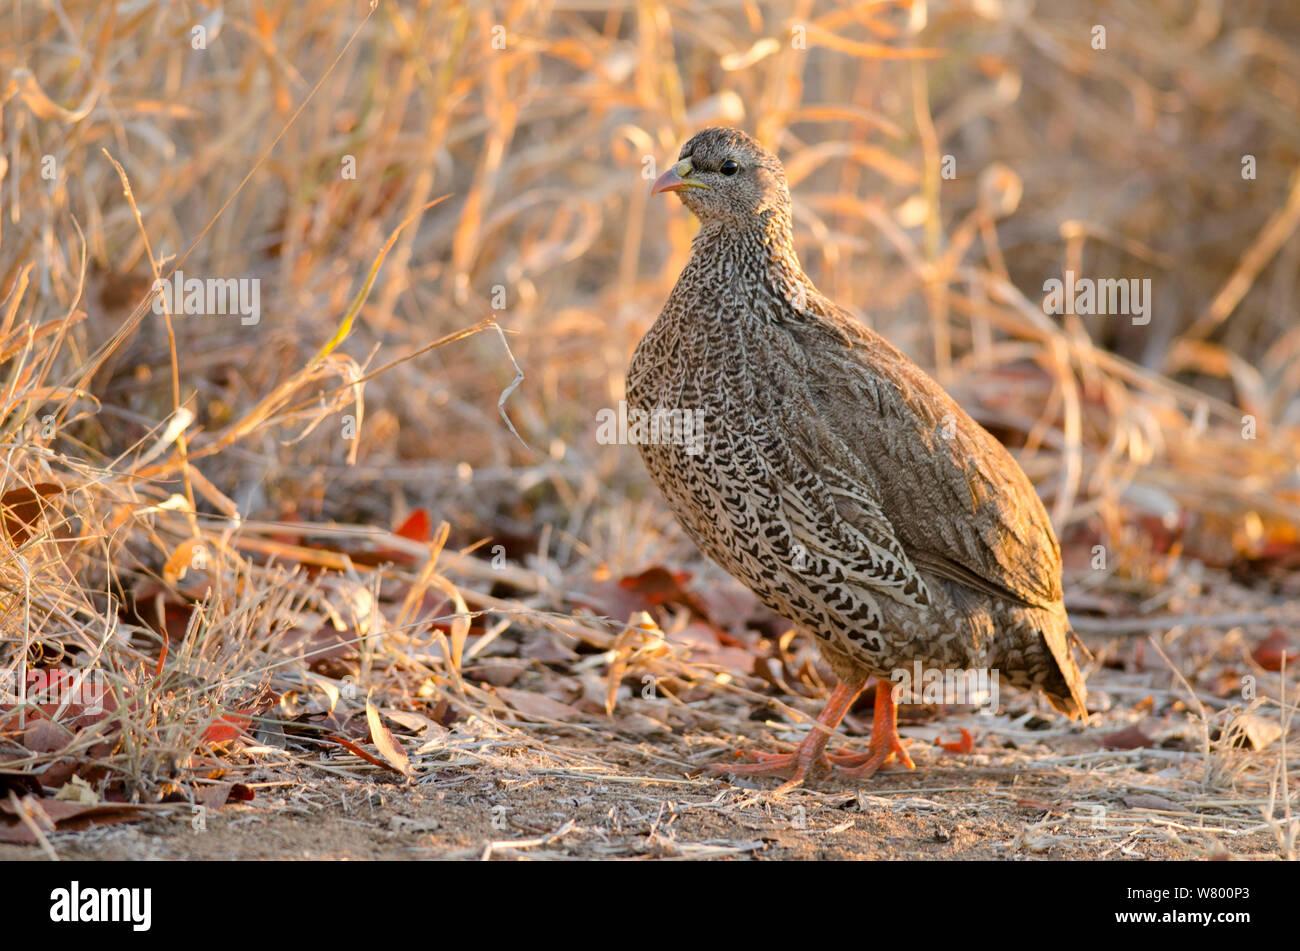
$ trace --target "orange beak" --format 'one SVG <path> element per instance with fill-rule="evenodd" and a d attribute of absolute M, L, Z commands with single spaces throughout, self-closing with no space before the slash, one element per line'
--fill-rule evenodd
<path fill-rule="evenodd" d="M 692 161 L 688 158 L 680 161 L 656 180 L 652 189 L 652 195 L 670 191 L 680 191 L 690 188 L 708 189 L 708 186 L 690 178 L 693 171 Z"/>

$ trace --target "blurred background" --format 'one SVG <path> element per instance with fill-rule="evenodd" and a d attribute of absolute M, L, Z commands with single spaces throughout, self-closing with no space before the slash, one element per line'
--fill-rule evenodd
<path fill-rule="evenodd" d="M 622 400 L 624 367 L 684 265 L 695 223 L 675 199 L 648 190 L 691 133 L 718 123 L 747 129 L 780 155 L 790 175 L 799 256 L 819 287 L 910 354 L 1016 453 L 1046 501 L 1065 546 L 1067 604 L 1098 625 L 1230 588 L 1271 603 L 1300 595 L 1300 288 L 1300 6 L 1259 0 L 679 3 L 588 0 L 478 4 L 416 2 L 17 3 L 10 8 L 0 53 L 0 374 L 7 546 L 1 624 L 10 649 L 49 662 L 97 649 L 106 617 L 123 626 L 123 651 L 162 670 L 158 630 L 176 637 L 198 622 L 240 636 L 295 626 L 340 559 L 400 562 L 434 538 L 451 550 L 477 544 L 516 575 L 469 573 L 458 584 L 562 614 L 588 585 L 658 567 L 719 579 L 678 530 L 646 477 L 634 447 L 597 444 L 596 413 Z M 152 280 L 179 267 L 188 276 L 260 280 L 260 320 L 156 313 L 147 301 Z M 1150 319 L 1046 313 L 1043 284 L 1066 275 L 1150 281 Z M 406 577 L 355 583 L 408 624 L 421 617 Z M 490 625 L 476 618 L 469 632 L 440 620 L 426 627 L 472 643 Z M 212 647 L 212 663 L 235 664 L 241 647 Z"/>

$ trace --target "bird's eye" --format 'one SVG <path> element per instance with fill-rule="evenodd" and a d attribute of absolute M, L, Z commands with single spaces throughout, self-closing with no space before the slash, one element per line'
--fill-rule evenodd
<path fill-rule="evenodd" d="M 721 173 L 728 176 L 734 175 L 739 169 L 738 163 L 729 159 L 724 161 L 720 167 Z"/>

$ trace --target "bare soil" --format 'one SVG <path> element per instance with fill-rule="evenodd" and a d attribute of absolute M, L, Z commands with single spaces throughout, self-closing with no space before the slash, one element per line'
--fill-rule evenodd
<path fill-rule="evenodd" d="M 50 835 L 50 845 L 62 859 L 148 860 L 369 859 L 914 859 L 963 860 L 1277 858 L 1277 843 L 1257 814 L 1223 796 L 1217 804 L 1195 794 L 1181 778 L 1187 756 L 1164 750 L 1103 751 L 1093 731 L 1063 727 L 1044 743 L 1026 742 L 1023 731 L 986 729 L 970 754 L 953 754 L 933 745 L 932 737 L 956 733 L 950 721 L 937 727 L 904 726 L 918 769 L 889 768 L 861 783 L 824 775 L 810 787 L 774 796 L 777 779 L 754 781 L 692 776 L 689 760 L 726 742 L 718 735 L 601 741 L 590 729 L 511 731 L 487 742 L 474 731 L 452 731 L 447 746 L 461 751 L 412 758 L 418 772 L 412 781 L 373 767 L 322 760 L 329 773 L 303 763 L 256 769 L 250 783 L 256 798 L 204 813 L 184 803 L 157 805 L 145 821 Z M 37 846 L 0 845 L 0 860 L 41 858 Z M 771 746 L 771 732 L 759 729 L 747 744 Z"/>

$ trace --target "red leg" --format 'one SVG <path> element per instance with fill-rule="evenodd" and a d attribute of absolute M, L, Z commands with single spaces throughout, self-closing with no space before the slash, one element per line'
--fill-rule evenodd
<path fill-rule="evenodd" d="M 915 769 L 915 765 L 904 748 L 897 732 L 896 709 L 890 685 L 882 681 L 877 681 L 872 734 L 869 743 L 868 752 L 865 756 L 840 758 L 836 765 L 841 775 L 860 779 L 869 777 L 894 756 L 909 769 Z"/>
<path fill-rule="evenodd" d="M 794 773 L 791 779 L 777 788 L 777 792 L 793 788 L 803 783 L 814 766 L 828 768 L 831 764 L 824 750 L 830 737 L 865 686 L 865 677 L 853 682 L 840 682 L 834 689 L 812 729 L 795 753 L 780 754 L 752 753 L 758 762 L 731 765 L 715 764 L 707 768 L 715 774 L 766 775 L 783 772 L 793 767 Z"/>

